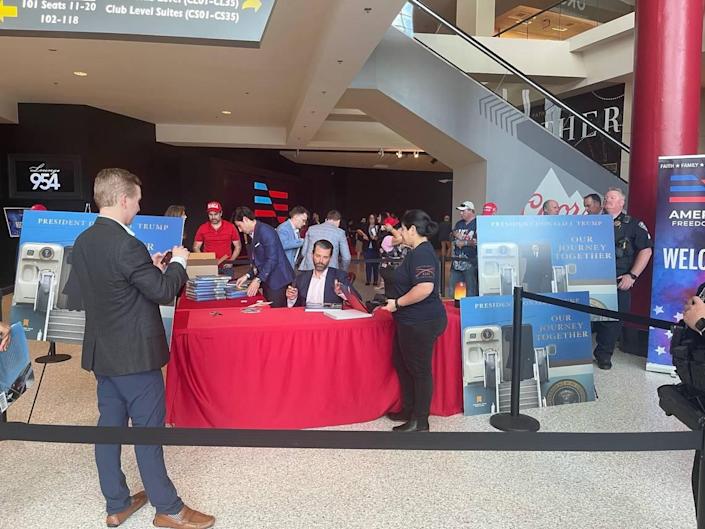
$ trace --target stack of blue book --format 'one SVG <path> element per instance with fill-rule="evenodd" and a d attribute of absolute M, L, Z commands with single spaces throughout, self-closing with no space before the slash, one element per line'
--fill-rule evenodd
<path fill-rule="evenodd" d="M 225 286 L 226 299 L 234 299 L 247 297 L 247 288 L 242 288 L 238 289 L 234 283 L 230 283 Z"/>
<path fill-rule="evenodd" d="M 194 279 L 188 280 L 186 286 L 186 297 L 191 300 L 196 301 L 208 301 L 226 299 L 226 286 L 231 277 L 223 275 L 212 275 L 210 276 L 198 276 Z"/>

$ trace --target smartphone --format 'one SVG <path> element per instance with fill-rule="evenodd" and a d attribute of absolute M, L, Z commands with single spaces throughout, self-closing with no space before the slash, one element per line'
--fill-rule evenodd
<path fill-rule="evenodd" d="M 173 253 L 170 249 L 170 251 L 166 252 L 162 259 L 161 264 L 168 265 L 172 259 Z"/>

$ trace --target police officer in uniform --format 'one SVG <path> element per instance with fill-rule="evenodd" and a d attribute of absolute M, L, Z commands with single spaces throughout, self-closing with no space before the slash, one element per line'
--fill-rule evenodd
<path fill-rule="evenodd" d="M 604 212 L 612 216 L 614 221 L 614 229 L 617 284 L 618 288 L 618 311 L 627 312 L 630 308 L 630 290 L 646 267 L 652 255 L 652 241 L 646 225 L 641 221 L 626 214 L 623 210 L 625 202 L 625 196 L 622 190 L 618 188 L 610 188 L 604 197 Z M 612 367 L 611 358 L 617 340 L 621 332 L 622 326 L 622 321 L 594 322 L 597 343 L 594 354 L 599 369 L 608 369 Z"/>

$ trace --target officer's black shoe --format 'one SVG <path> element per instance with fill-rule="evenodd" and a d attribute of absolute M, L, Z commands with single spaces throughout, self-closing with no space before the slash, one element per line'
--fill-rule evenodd
<path fill-rule="evenodd" d="M 386 417 L 390 420 L 397 422 L 404 422 L 408 421 L 411 417 L 411 411 L 402 410 L 398 412 L 391 412 L 386 414 Z"/>
<path fill-rule="evenodd" d="M 429 431 L 429 426 L 428 419 L 412 418 L 408 421 L 401 425 L 394 427 L 393 430 L 399 432 L 420 432 Z"/>
<path fill-rule="evenodd" d="M 609 370 L 612 368 L 612 364 L 610 360 L 597 360 L 597 367 L 603 370 Z"/>

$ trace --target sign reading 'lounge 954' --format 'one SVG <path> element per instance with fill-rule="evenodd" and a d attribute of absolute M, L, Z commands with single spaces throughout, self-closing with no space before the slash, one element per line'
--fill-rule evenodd
<path fill-rule="evenodd" d="M 166 41 L 188 40 L 206 44 L 212 43 L 247 46 L 259 46 L 276 0 L 37 0 L 0 0 L 0 35 L 51 35 L 129 40 Z"/>

